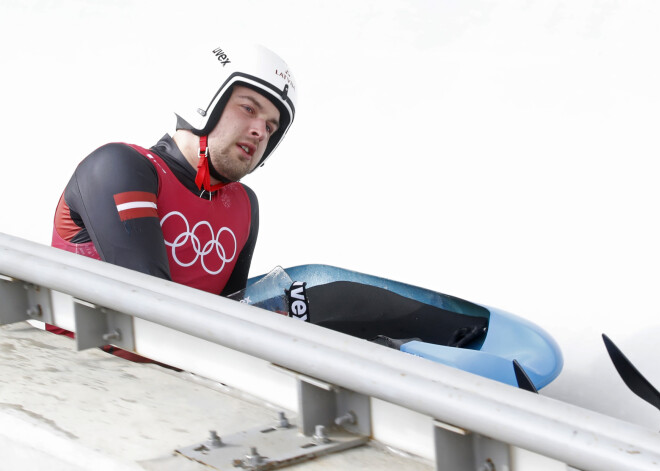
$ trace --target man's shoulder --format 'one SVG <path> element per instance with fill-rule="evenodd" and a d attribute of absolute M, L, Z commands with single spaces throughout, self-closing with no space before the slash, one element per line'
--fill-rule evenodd
<path fill-rule="evenodd" d="M 104 145 L 98 148 L 91 153 L 81 162 L 81 166 L 86 167 L 103 168 L 110 167 L 118 170 L 135 167 L 140 168 L 146 165 L 151 166 L 149 160 L 129 144 L 117 142 L 113 142 Z"/>
<path fill-rule="evenodd" d="M 235 185 L 236 188 L 240 188 L 244 190 L 248 197 L 251 202 L 252 203 L 256 203 L 258 200 L 255 192 L 248 186 L 244 183 L 240 182 L 235 182 L 230 185 Z"/>
<path fill-rule="evenodd" d="M 112 142 L 106 144 L 99 147 L 90 154 L 89 157 L 93 156 L 108 157 L 121 157 L 125 156 L 134 157 L 142 154 L 131 144 L 120 142 Z"/>
<path fill-rule="evenodd" d="M 248 197 L 252 211 L 253 214 L 258 212 L 259 204 L 258 199 L 255 192 L 249 187 L 243 183 L 241 182 L 237 182 L 237 184 L 241 186 L 244 190 Z"/>
<path fill-rule="evenodd" d="M 89 186 L 91 191 L 95 192 L 103 188 L 110 188 L 114 191 L 125 187 L 146 188 L 156 189 L 158 185 L 158 177 L 153 165 L 147 158 L 128 145 L 121 143 L 109 143 L 98 148 L 82 160 L 75 171 L 72 181 L 76 181 L 76 185 Z"/>
<path fill-rule="evenodd" d="M 248 186 L 244 183 L 240 182 L 234 182 L 236 183 L 242 187 L 250 197 L 251 198 L 256 198 L 256 195 L 254 191 Z"/>

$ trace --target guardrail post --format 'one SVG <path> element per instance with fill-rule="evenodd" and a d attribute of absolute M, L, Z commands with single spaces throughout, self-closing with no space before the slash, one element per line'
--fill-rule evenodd
<path fill-rule="evenodd" d="M 371 410 L 370 397 L 323 381 L 277 365 L 271 365 L 276 369 L 288 375 L 296 377 L 298 394 L 299 429 L 306 436 L 312 436 L 317 425 L 321 425 L 325 427 L 340 427 L 349 433 L 367 436 L 371 436 Z"/>
<path fill-rule="evenodd" d="M 14 323 L 32 319 L 48 323 L 52 323 L 53 318 L 52 309 L 51 292 L 49 289 L 4 275 L 0 275 L 0 325 Z"/>
<path fill-rule="evenodd" d="M 78 351 L 90 348 L 111 344 L 126 350 L 135 351 L 135 346 L 133 328 L 133 317 L 110 309 L 98 306 L 78 299 L 74 299 L 74 310 L 76 334 L 76 346 Z"/>
<path fill-rule="evenodd" d="M 440 422 L 434 420 L 434 432 L 436 471 L 470 470 L 481 471 L 511 470 L 510 445 L 476 434 L 462 428 Z"/>

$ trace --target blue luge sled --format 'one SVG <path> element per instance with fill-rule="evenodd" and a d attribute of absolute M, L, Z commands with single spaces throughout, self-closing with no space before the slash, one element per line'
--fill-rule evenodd
<path fill-rule="evenodd" d="M 493 308 L 470 302 L 451 296 L 407 284 L 332 266 L 311 264 L 282 269 L 248 280 L 248 287 L 240 294 L 244 301 L 271 310 L 279 310 L 276 304 L 282 300 L 284 289 L 288 289 L 292 280 L 306 282 L 307 289 L 339 282 L 350 282 L 383 289 L 400 296 L 447 311 L 452 315 L 461 315 L 487 319 L 487 330 L 485 334 L 461 348 L 430 343 L 418 340 L 405 341 L 400 347 L 400 351 L 419 356 L 510 385 L 518 386 L 513 366 L 513 360 L 517 360 L 538 390 L 558 377 L 563 365 L 561 351 L 553 338 L 537 325 L 512 314 Z M 314 312 L 313 304 L 309 309 Z"/>

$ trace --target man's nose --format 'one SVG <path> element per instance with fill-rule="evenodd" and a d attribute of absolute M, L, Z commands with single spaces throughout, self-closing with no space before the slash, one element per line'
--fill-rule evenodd
<path fill-rule="evenodd" d="M 267 135 L 267 125 L 265 120 L 261 119 L 253 119 L 251 125 L 251 134 L 256 137 L 258 137 L 259 141 L 263 140 Z"/>

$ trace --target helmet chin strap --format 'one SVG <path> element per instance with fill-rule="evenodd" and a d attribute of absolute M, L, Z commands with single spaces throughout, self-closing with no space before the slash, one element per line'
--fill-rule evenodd
<path fill-rule="evenodd" d="M 197 172 L 195 182 L 198 188 L 206 190 L 210 193 L 218 190 L 227 184 L 223 182 L 227 180 L 218 174 L 218 173 L 212 165 L 209 158 L 209 152 L 207 144 L 208 139 L 206 135 L 203 136 L 200 136 L 199 143 Z M 211 174 L 216 179 L 222 182 L 211 186 L 210 179 Z"/>

